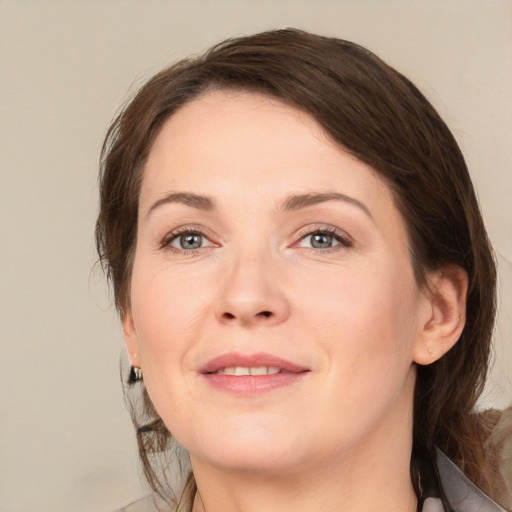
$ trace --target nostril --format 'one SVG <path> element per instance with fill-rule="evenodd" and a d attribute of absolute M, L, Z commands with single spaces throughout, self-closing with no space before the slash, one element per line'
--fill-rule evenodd
<path fill-rule="evenodd" d="M 227 311 L 222 314 L 222 319 L 231 321 L 238 319 L 245 323 L 248 319 L 253 318 L 253 319 L 258 318 L 269 318 L 274 316 L 274 313 L 271 311 L 267 311 L 265 310 L 255 314 L 254 316 L 250 315 L 246 316 L 244 313 L 239 315 L 231 313 Z"/>

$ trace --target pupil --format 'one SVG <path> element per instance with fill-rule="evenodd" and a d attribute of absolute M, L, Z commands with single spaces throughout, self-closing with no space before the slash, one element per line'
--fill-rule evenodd
<path fill-rule="evenodd" d="M 312 246 L 315 248 L 326 248 L 331 247 L 332 243 L 332 236 L 324 234 L 316 234 L 312 236 Z"/>
<path fill-rule="evenodd" d="M 195 249 L 201 247 L 202 243 L 202 239 L 201 235 L 193 234 L 187 234 L 189 235 L 184 235 L 180 237 L 180 244 L 183 249 Z"/>

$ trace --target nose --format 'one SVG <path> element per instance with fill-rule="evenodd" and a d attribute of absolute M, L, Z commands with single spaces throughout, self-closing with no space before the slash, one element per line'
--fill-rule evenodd
<path fill-rule="evenodd" d="M 217 306 L 217 317 L 222 323 L 231 324 L 237 324 L 247 327 L 259 325 L 277 325 L 286 319 L 289 313 L 289 305 L 285 292 L 278 276 L 279 272 L 268 258 L 254 256 L 247 258 L 240 258 L 233 263 L 223 279 L 223 284 L 220 297 Z"/>

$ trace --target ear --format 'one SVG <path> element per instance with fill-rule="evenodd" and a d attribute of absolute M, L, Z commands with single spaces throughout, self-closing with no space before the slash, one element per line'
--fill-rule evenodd
<path fill-rule="evenodd" d="M 122 314 L 122 319 L 123 335 L 125 343 L 129 356 L 131 364 L 136 366 L 140 366 L 140 360 L 138 346 L 138 342 L 133 316 L 130 309 Z"/>
<path fill-rule="evenodd" d="M 466 299 L 468 284 L 467 272 L 458 265 L 447 265 L 428 275 L 428 286 L 425 292 L 428 306 L 425 310 L 425 314 L 422 320 L 422 331 L 415 344 L 413 358 L 416 363 L 422 365 L 428 365 L 438 360 L 456 344 L 464 328 L 466 316 Z"/>

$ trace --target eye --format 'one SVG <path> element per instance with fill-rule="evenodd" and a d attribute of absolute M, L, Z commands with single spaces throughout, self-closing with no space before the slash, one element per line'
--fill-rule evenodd
<path fill-rule="evenodd" d="M 309 248 L 317 250 L 324 251 L 338 246 L 343 247 L 348 247 L 352 246 L 352 241 L 349 236 L 333 228 L 327 229 L 318 229 L 312 232 L 310 232 L 302 236 L 297 245 L 304 248 Z"/>
<path fill-rule="evenodd" d="M 161 248 L 166 248 L 177 253 L 193 253 L 193 252 L 203 248 L 215 246 L 215 244 L 208 239 L 202 232 L 188 228 L 184 228 L 170 233 L 164 238 L 160 244 Z"/>
<path fill-rule="evenodd" d="M 324 233 L 314 233 L 316 234 L 309 235 L 310 243 L 313 248 L 322 249 L 331 247 L 340 243 L 331 235 Z"/>
<path fill-rule="evenodd" d="M 170 243 L 170 245 L 176 248 L 184 250 L 192 250 L 200 248 L 203 246 L 204 239 L 203 235 L 196 233 L 190 233 L 184 234 L 174 238 Z"/>

